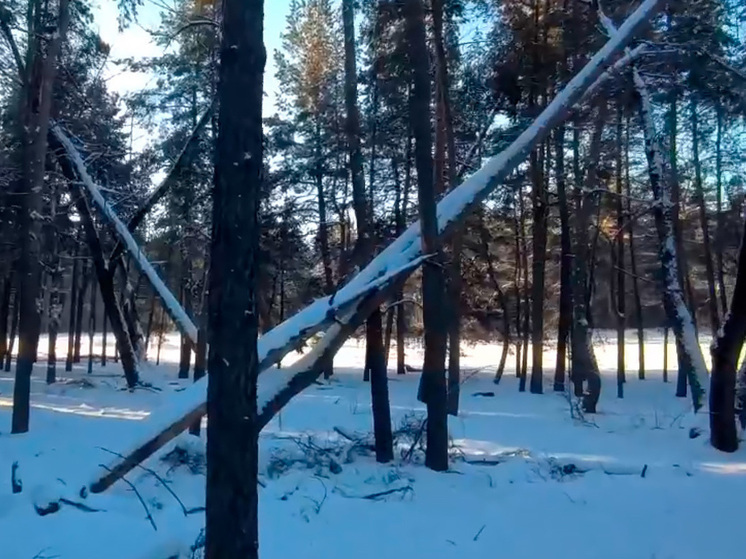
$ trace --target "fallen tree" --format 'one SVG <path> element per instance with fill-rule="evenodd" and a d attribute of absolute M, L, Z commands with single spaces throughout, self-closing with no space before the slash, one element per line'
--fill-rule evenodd
<path fill-rule="evenodd" d="M 260 418 L 265 425 L 278 410 L 294 396 L 312 383 L 318 375 L 320 367 L 379 303 L 394 292 L 401 281 L 425 259 L 419 223 L 415 223 L 334 295 L 319 300 L 264 335 L 258 343 L 261 374 L 259 378 Z M 657 10 L 661 0 L 645 0 L 610 39 L 514 142 L 441 200 L 437 208 L 438 232 L 440 237 L 446 236 L 502 182 L 555 127 L 566 119 L 574 105 L 583 99 L 585 92 L 592 86 L 632 37 Z M 82 494 L 104 490 L 188 426 L 204 413 L 207 379 L 202 379 L 173 397 L 170 405 L 154 412 L 138 431 L 134 444 L 107 468 L 103 477 L 97 465 L 87 479 Z M 114 213 L 84 169 L 82 159 L 58 127 L 53 129 L 61 139 L 76 166 L 81 168 L 81 178 L 96 204 L 123 240 L 126 249 L 165 302 L 180 328 L 192 329 L 196 338 L 196 329 L 140 250 L 126 226 Z M 316 348 L 290 369 L 266 368 L 279 360 L 300 342 L 328 325 L 332 326 Z"/>

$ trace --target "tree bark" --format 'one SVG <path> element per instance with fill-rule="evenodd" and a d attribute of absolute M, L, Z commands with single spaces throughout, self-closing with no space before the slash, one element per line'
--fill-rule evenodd
<path fill-rule="evenodd" d="M 350 173 L 352 180 L 353 207 L 357 224 L 357 240 L 353 249 L 352 264 L 362 269 L 372 258 L 374 249 L 372 231 L 373 227 L 372 216 L 373 208 L 371 199 L 370 213 L 366 201 L 362 151 L 360 144 L 360 118 L 357 101 L 356 45 L 354 19 L 354 4 L 352 0 L 343 0 L 342 7 L 345 54 L 345 81 L 346 133 L 349 155 Z M 391 428 L 390 407 L 388 396 L 387 355 L 384 350 L 381 313 L 379 309 L 371 314 L 366 324 L 366 369 L 370 371 L 371 381 L 371 396 L 377 461 L 383 463 L 391 461 L 393 457 L 393 437 Z"/>
<path fill-rule="evenodd" d="M 95 276 L 91 283 L 91 291 L 89 311 L 89 348 L 88 357 L 87 374 L 92 374 L 94 355 L 94 351 L 93 347 L 96 328 L 96 304 L 97 300 L 96 293 Z"/>
<path fill-rule="evenodd" d="M 13 303 L 10 317 L 11 321 L 7 352 L 5 358 L 4 371 L 8 373 L 11 369 L 12 356 L 16 339 L 19 320 L 19 289 L 16 288 L 13 299 Z"/>
<path fill-rule="evenodd" d="M 75 247 L 73 255 L 73 265 L 70 290 L 70 304 L 68 330 L 68 344 L 65 370 L 68 372 L 72 370 L 74 350 L 74 342 L 76 327 L 76 321 L 75 323 L 77 308 L 78 286 L 79 280 L 78 276 L 79 270 L 79 244 L 76 236 L 75 241 Z"/>
<path fill-rule="evenodd" d="M 11 293 L 13 284 L 12 279 L 12 273 L 9 273 L 3 282 L 2 296 L 0 298 L 0 367 L 4 362 L 5 357 L 8 350 L 8 323 L 10 316 L 10 309 Z"/>
<path fill-rule="evenodd" d="M 710 380 L 709 410 L 711 442 L 716 449 L 726 452 L 735 452 L 738 448 L 738 433 L 736 427 L 735 407 L 736 395 L 736 380 L 738 361 L 746 336 L 746 226 L 745 224 L 739 254 L 737 275 L 728 315 L 711 348 L 712 360 L 712 368 Z"/>
<path fill-rule="evenodd" d="M 436 471 L 448 470 L 448 437 L 445 365 L 447 334 L 447 325 L 440 310 L 445 297 L 445 285 L 442 264 L 442 250 L 439 236 L 433 179 L 432 138 L 430 126 L 430 76 L 422 0 L 406 0 L 404 5 L 406 17 L 406 31 L 409 43 L 409 61 L 413 78 L 413 90 L 410 99 L 409 116 L 415 142 L 415 160 L 418 182 L 418 193 L 423 249 L 425 253 L 434 255 L 434 262 L 425 263 L 423 270 L 423 307 L 425 334 L 425 353 L 422 377 L 424 399 L 427 407 L 427 435 L 426 466 Z"/>
<path fill-rule="evenodd" d="M 566 190 L 566 180 L 564 168 L 564 148 L 565 126 L 559 126 L 555 132 L 555 149 L 556 165 L 555 170 L 560 220 L 561 250 L 558 337 L 553 391 L 558 392 L 564 392 L 567 360 L 567 343 L 571 334 L 572 324 L 572 274 L 573 260 L 570 224 L 570 213 Z"/>
<path fill-rule="evenodd" d="M 699 147 L 698 102 L 693 95 L 691 105 L 692 145 L 695 174 L 694 185 L 699 207 L 700 224 L 703 234 L 703 257 L 705 261 L 705 266 L 708 290 L 708 304 L 713 338 L 717 335 L 720 324 L 716 292 L 715 275 L 712 259 L 712 248 L 710 240 L 709 226 L 704 192 Z"/>
<path fill-rule="evenodd" d="M 629 221 L 628 236 L 629 242 L 630 264 L 632 274 L 633 292 L 636 312 L 635 316 L 636 320 L 638 343 L 638 377 L 641 381 L 645 379 L 645 339 L 641 300 L 634 237 L 634 219 L 632 219 L 631 200 L 632 196 L 631 191 L 630 168 L 629 153 L 630 141 L 629 136 L 630 126 L 629 115 L 627 118 L 625 132 L 625 187 L 627 198 L 627 212 Z"/>
<path fill-rule="evenodd" d="M 24 113 L 25 145 L 25 167 L 19 224 L 20 228 L 20 258 L 18 267 L 19 303 L 19 345 L 13 394 L 12 433 L 26 433 L 29 428 L 30 396 L 30 382 L 39 339 L 41 299 L 41 223 L 38 217 L 42 214 L 47 139 L 58 56 L 66 36 L 69 19 L 69 0 L 60 0 L 53 32 L 48 37 L 46 53 L 42 53 L 41 13 L 38 17 L 36 28 L 31 30 L 29 75 L 28 88 L 25 92 L 27 101 Z"/>
<path fill-rule="evenodd" d="M 617 109 L 616 136 L 616 194 L 617 232 L 615 240 L 616 250 L 615 258 L 617 270 L 616 285 L 617 352 L 617 397 L 622 399 L 624 395 L 625 369 L 625 357 L 626 293 L 625 288 L 626 272 L 624 258 L 624 235 L 625 221 L 623 197 L 622 156 L 622 137 L 623 130 L 622 109 L 620 105 Z"/>
<path fill-rule="evenodd" d="M 723 119 L 723 109 L 722 104 L 718 101 L 716 105 L 716 111 L 717 125 L 716 132 L 716 214 L 717 218 L 716 223 L 715 245 L 717 269 L 718 288 L 723 317 L 727 312 L 727 306 L 728 304 L 724 276 L 723 245 L 724 241 L 724 220 L 722 204 L 722 197 L 723 193 L 722 182 L 722 139 L 724 126 Z"/>
<path fill-rule="evenodd" d="M 259 372 L 257 350 L 258 324 L 256 304 L 256 285 L 260 231 L 258 212 L 263 171 L 262 121 L 263 79 L 266 56 L 263 40 L 264 0 L 224 0 L 221 21 L 222 32 L 218 95 L 219 99 L 219 120 L 216 155 L 209 284 L 209 338 L 207 414 L 206 559 L 258 559 L 258 462 L 257 377 Z"/>
<path fill-rule="evenodd" d="M 81 283 L 77 298 L 77 305 L 75 309 L 75 328 L 73 354 L 73 363 L 80 363 L 81 359 L 81 346 L 83 323 L 83 313 L 85 305 L 85 296 L 87 292 L 89 282 L 88 263 L 87 258 L 83 260 L 81 275 Z"/>

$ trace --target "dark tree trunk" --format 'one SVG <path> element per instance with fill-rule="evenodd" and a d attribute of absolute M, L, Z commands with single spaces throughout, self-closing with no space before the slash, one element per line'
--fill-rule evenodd
<path fill-rule="evenodd" d="M 102 321 L 102 342 L 101 363 L 102 367 L 105 367 L 107 362 L 107 335 L 108 317 L 105 312 Z"/>
<path fill-rule="evenodd" d="M 663 382 L 668 382 L 668 355 L 669 333 L 669 327 L 665 325 L 664 330 L 663 355 Z"/>
<path fill-rule="evenodd" d="M 73 354 L 73 363 L 80 363 L 81 359 L 81 346 L 83 323 L 83 314 L 85 306 L 85 296 L 87 292 L 89 280 L 88 271 L 88 260 L 84 259 L 82 264 L 81 277 L 82 278 L 80 287 L 77 293 L 77 302 L 75 310 L 75 328 Z"/>
<path fill-rule="evenodd" d="M 346 129 L 352 185 L 353 206 L 355 213 L 358 237 L 353 250 L 352 263 L 362 269 L 373 256 L 374 249 L 372 213 L 373 209 L 372 196 L 370 211 L 366 200 L 363 170 L 363 158 L 360 143 L 360 119 L 357 100 L 356 48 L 354 18 L 354 4 L 352 0 L 343 0 L 342 7 L 345 54 L 345 87 Z M 391 425 L 387 369 L 388 354 L 384 352 L 381 311 L 377 309 L 366 321 L 366 372 L 370 370 L 371 382 L 371 394 L 377 461 L 388 462 L 393 459 L 393 438 Z M 390 340 L 390 326 L 387 333 Z M 372 78 L 377 80 L 377 73 Z"/>
<path fill-rule="evenodd" d="M 522 349 L 522 316 L 521 308 L 522 304 L 520 287 L 521 277 L 521 241 L 519 220 L 517 206 L 514 210 L 515 255 L 514 279 L 515 295 L 516 342 L 516 377 L 520 379 L 521 375 Z M 519 192 L 516 196 L 520 196 Z"/>
<path fill-rule="evenodd" d="M 4 279 L 3 284 L 2 294 L 0 297 L 0 367 L 4 362 L 5 357 L 8 350 L 8 323 L 10 316 L 10 306 L 12 286 L 12 274 L 10 274 Z"/>
<path fill-rule="evenodd" d="M 266 55 L 263 40 L 264 0 L 223 0 L 219 96 L 219 121 L 216 156 L 209 283 L 209 362 L 207 412 L 206 559 L 258 559 L 258 441 L 257 394 L 258 364 L 257 347 L 258 325 L 255 288 L 258 271 L 258 241 L 260 234 L 258 211 L 263 170 L 262 123 L 263 77 Z"/>
<path fill-rule="evenodd" d="M 89 313 L 89 347 L 88 360 L 87 373 L 92 374 L 94 354 L 93 346 L 96 327 L 96 300 L 97 302 L 95 279 L 92 279 Z"/>
<path fill-rule="evenodd" d="M 79 246 L 76 238 L 75 248 L 73 256 L 73 265 L 70 290 L 70 304 L 68 330 L 68 343 L 65 370 L 69 372 L 72 370 L 74 346 L 75 323 L 75 319 L 77 307 L 78 287 Z"/>
<path fill-rule="evenodd" d="M 588 273 L 589 260 L 589 234 L 590 218 L 596 211 L 599 200 L 597 195 L 582 196 L 580 188 L 576 188 L 577 206 L 575 228 L 575 260 L 573 270 L 573 323 L 571 344 L 572 352 L 571 367 L 576 396 L 582 388 L 583 381 L 587 382 L 587 392 L 583 393 L 583 405 L 585 413 L 595 413 L 601 390 L 601 378 L 593 348 L 591 325 L 589 323 L 587 305 L 589 288 Z M 595 169 L 600 154 L 602 135 L 607 112 L 606 100 L 602 100 L 598 110 L 585 171 L 584 184 L 585 190 L 593 190 L 597 180 Z"/>
<path fill-rule="evenodd" d="M 698 201 L 700 224 L 703 234 L 703 251 L 702 255 L 704 259 L 708 290 L 708 306 L 710 315 L 712 335 L 716 338 L 720 325 L 716 292 L 715 275 L 712 259 L 712 249 L 710 240 L 709 227 L 703 184 L 701 164 L 699 151 L 698 108 L 695 95 L 691 103 L 692 145 L 695 174 L 694 186 Z"/>
<path fill-rule="evenodd" d="M 64 292 L 62 292 L 63 270 L 58 251 L 58 242 L 56 229 L 53 225 L 49 231 L 50 241 L 49 251 L 51 272 L 50 279 L 49 317 L 47 326 L 48 334 L 48 353 L 46 377 L 47 384 L 52 384 L 56 382 L 57 355 L 56 350 L 57 339 L 61 317 L 65 302 Z M 51 213 L 53 221 L 57 210 L 57 193 L 53 193 L 52 198 Z"/>
<path fill-rule="evenodd" d="M 735 413 L 736 386 L 738 361 L 746 336 L 746 226 L 745 224 L 739 254 L 738 269 L 730 307 L 726 320 L 712 347 L 712 368 L 710 382 L 709 411 L 711 438 L 712 445 L 719 450 L 732 453 L 738 449 L 738 436 Z"/>
<path fill-rule="evenodd" d="M 19 320 L 19 314 L 20 310 L 19 297 L 20 294 L 18 288 L 15 291 L 11 313 L 11 322 L 7 352 L 5 358 L 4 371 L 8 373 L 11 369 L 12 356 L 16 339 Z"/>
<path fill-rule="evenodd" d="M 715 245 L 717 269 L 717 276 L 719 295 L 723 317 L 727 312 L 727 294 L 725 286 L 724 273 L 723 248 L 724 239 L 723 237 L 724 231 L 722 200 L 722 140 L 724 124 L 723 123 L 723 108 L 719 100 L 716 105 L 717 128 L 716 131 L 716 214 L 717 218 L 716 223 Z"/>
<path fill-rule="evenodd" d="M 146 329 L 146 333 L 144 345 L 145 345 L 145 354 L 147 359 L 147 354 L 149 347 L 154 321 L 156 305 L 156 294 L 154 290 L 150 298 L 148 317 Z"/>
<path fill-rule="evenodd" d="M 553 388 L 555 392 L 564 392 L 565 386 L 567 355 L 567 345 L 572 326 L 572 269 L 573 261 L 570 226 L 570 214 L 566 189 L 566 180 L 564 168 L 564 145 L 565 127 L 560 125 L 555 132 L 556 179 L 560 219 L 561 250 L 560 288 L 557 349 L 554 382 Z"/>
<path fill-rule="evenodd" d="M 531 303 L 531 325 L 532 367 L 530 383 L 530 393 L 543 394 L 543 344 L 545 284 L 545 266 L 547 235 L 547 211 L 545 182 L 540 161 L 539 162 L 536 149 L 530 157 L 530 165 L 533 189 L 532 193 L 533 209 L 532 236 L 533 253 L 532 270 Z"/>
<path fill-rule="evenodd" d="M 530 332 L 530 325 L 529 321 L 530 311 L 529 275 L 528 258 L 528 246 L 527 235 L 525 227 L 525 218 L 526 214 L 523 193 L 518 191 L 519 209 L 519 219 L 521 246 L 521 260 L 520 267 L 523 277 L 522 283 L 523 289 L 523 313 L 522 311 L 523 322 L 521 327 L 523 351 L 522 352 L 521 369 L 519 381 L 519 391 L 522 392 L 526 390 L 527 374 L 527 363 Z"/>
<path fill-rule="evenodd" d="M 384 333 L 384 349 L 383 353 L 385 361 L 384 363 L 386 371 L 388 371 L 392 336 L 394 323 L 395 307 L 387 308 L 386 317 L 386 321 Z"/>
<path fill-rule="evenodd" d="M 634 219 L 632 219 L 631 204 L 631 191 L 629 151 L 629 134 L 630 126 L 629 117 L 627 117 L 625 136 L 625 187 L 627 198 L 627 211 L 629 222 L 629 249 L 635 307 L 635 314 L 637 330 L 638 344 L 638 378 L 641 380 L 645 379 L 645 338 L 643 324 L 642 308 L 639 284 L 638 273 L 634 237 Z"/>
<path fill-rule="evenodd" d="M 626 273 L 624 257 L 624 233 L 625 221 L 623 197 L 622 156 L 622 142 L 623 136 L 622 107 L 617 107 L 616 136 L 616 192 L 617 234 L 615 240 L 616 249 L 615 260 L 617 268 L 616 283 L 617 355 L 617 397 L 622 399 L 624 395 L 625 369 L 625 337 L 626 315 L 626 296 L 625 285 Z"/>
<path fill-rule="evenodd" d="M 448 470 L 447 390 L 445 372 L 447 325 L 440 310 L 445 297 L 445 284 L 442 263 L 441 245 L 438 234 L 434 186 L 433 181 L 432 137 L 430 121 L 430 74 L 423 6 L 421 0 L 406 0 L 405 5 L 407 35 L 409 43 L 409 62 L 412 73 L 413 87 L 409 109 L 410 124 L 415 142 L 415 161 L 417 171 L 419 206 L 424 252 L 433 255 L 433 261 L 425 263 L 423 270 L 423 307 L 425 338 L 425 354 L 423 368 L 423 393 L 427 408 L 427 434 L 426 466 L 437 471 Z"/>
<path fill-rule="evenodd" d="M 24 108 L 24 177 L 19 220 L 20 242 L 20 256 L 18 264 L 19 308 L 19 345 L 13 394 L 12 433 L 25 433 L 29 428 L 30 396 L 31 376 L 36 355 L 40 331 L 40 312 L 43 295 L 41 291 L 41 241 L 42 225 L 39 218 L 42 214 L 47 140 L 52 102 L 52 95 L 61 43 L 65 40 L 69 19 L 69 0 L 60 0 L 52 34 L 42 29 L 43 13 L 35 14 L 36 21 L 32 28 L 29 49 L 31 54 L 28 69 L 28 82 L 24 89 L 26 104 Z M 42 45 L 43 41 L 47 43 L 45 53 Z"/>

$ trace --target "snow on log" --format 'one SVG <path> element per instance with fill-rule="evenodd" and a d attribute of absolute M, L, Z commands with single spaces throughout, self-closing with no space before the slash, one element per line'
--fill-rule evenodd
<path fill-rule="evenodd" d="M 177 173 L 181 168 L 185 162 L 191 146 L 198 137 L 199 133 L 203 129 L 213 112 L 215 105 L 215 99 L 214 97 L 210 105 L 201 116 L 166 175 L 160 183 L 137 210 L 133 216 L 127 224 L 128 229 L 132 234 L 141 223 L 150 210 L 154 207 L 167 192 L 173 183 Z M 122 253 L 125 249 L 121 239 L 119 240 L 112 251 L 110 260 L 115 261 Z"/>
<path fill-rule="evenodd" d="M 147 278 L 160 297 L 169 315 L 174 321 L 182 333 L 186 335 L 196 344 L 197 340 L 197 328 L 154 269 L 126 226 L 119 218 L 113 209 L 103 196 L 99 187 L 90 177 L 80 154 L 71 141 L 57 124 L 50 127 L 50 132 L 59 141 L 73 165 L 82 183 L 89 193 L 94 203 L 114 228 L 131 256 L 136 266 Z"/>
<path fill-rule="evenodd" d="M 567 118 L 570 110 L 623 49 L 630 38 L 657 10 L 661 0 L 645 0 L 614 35 L 552 101 L 526 130 L 505 150 L 492 158 L 481 168 L 441 200 L 437 208 L 439 232 L 442 237 L 473 209 L 478 206 L 549 133 L 552 128 Z M 260 359 L 265 366 L 270 358 L 277 362 L 305 332 L 308 336 L 333 318 L 339 322 L 327 335 L 327 344 L 340 344 L 350 333 L 336 315 L 343 305 L 358 304 L 344 314 L 351 327 L 362 314 L 367 293 L 383 288 L 382 284 L 393 282 L 416 267 L 424 257 L 419 223 L 415 223 L 333 296 L 315 302 L 260 338 L 258 344 Z M 174 397 L 169 406 L 154 411 L 142 425 L 142 435 L 128 452 L 122 452 L 126 457 L 121 464 L 112 466 L 122 475 L 156 450 L 192 421 L 198 409 L 204 405 L 206 394 L 206 379 L 196 383 Z M 266 371 L 260 377 L 259 391 L 265 412 L 271 403 L 281 399 L 280 393 L 288 394 L 288 387 L 296 376 Z M 117 229 L 127 245 L 131 235 L 113 213 L 89 178 L 88 182 L 108 212 L 107 217 L 120 225 Z M 98 466 L 90 487 L 102 492 L 115 481 L 109 478 L 106 484 L 102 480 Z M 80 157 L 65 137 L 81 166 Z M 323 345 L 314 355 L 324 351 Z M 302 373 L 303 364 L 296 372 Z"/>
<path fill-rule="evenodd" d="M 687 363 L 679 365 L 686 367 L 687 376 L 691 389 L 694 411 L 698 411 L 704 405 L 705 387 L 708 381 L 707 367 L 698 341 L 691 314 L 685 303 L 678 277 L 678 260 L 674 234 L 673 207 L 670 183 L 664 172 L 660 140 L 656 132 L 650 93 L 645 82 L 637 68 L 633 64 L 633 81 L 640 98 L 640 114 L 642 122 L 650 181 L 656 203 L 654 207 L 654 214 L 660 245 L 659 252 L 663 271 L 664 295 L 668 301 L 667 307 L 675 335 L 686 355 Z M 613 38 L 620 33 L 599 4 L 598 9 L 599 19 L 609 35 Z"/>
<path fill-rule="evenodd" d="M 380 303 L 381 294 L 386 294 L 412 273 L 427 256 L 423 256 L 404 266 L 391 271 L 367 286 L 355 299 L 338 301 L 343 317 L 333 316 L 333 325 L 315 348 L 290 368 L 279 370 L 270 366 L 274 363 L 269 359 L 265 336 L 258 339 L 259 368 L 262 372 L 259 378 L 259 401 L 271 402 L 276 406 L 281 399 L 284 403 L 311 383 L 317 377 L 309 378 L 310 372 L 321 373 L 318 357 L 334 353 L 355 330 L 373 309 L 370 300 L 375 298 L 376 304 Z M 185 389 L 171 396 L 169 403 L 154 410 L 145 422 L 133 427 L 132 444 L 118 455 L 105 469 L 103 474 L 99 466 L 81 491 L 82 496 L 89 488 L 92 493 L 101 493 L 205 414 L 208 377 L 204 377 Z M 269 406 L 260 404 L 266 423 L 275 414 L 262 409 Z"/>

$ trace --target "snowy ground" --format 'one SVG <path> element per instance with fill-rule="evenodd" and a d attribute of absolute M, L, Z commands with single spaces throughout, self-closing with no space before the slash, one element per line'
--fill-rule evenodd
<path fill-rule="evenodd" d="M 394 465 L 377 465 L 361 446 L 338 435 L 334 427 L 358 441 L 371 430 L 369 388 L 361 379 L 363 347 L 351 341 L 339 354 L 334 380 L 303 392 L 265 431 L 261 440 L 260 545 L 262 558 L 379 559 L 383 557 L 440 558 L 697 559 L 742 557 L 740 503 L 746 495 L 746 450 L 729 456 L 710 449 L 705 436 L 689 439 L 690 401 L 674 397 L 674 383 L 661 382 L 661 336 L 648 333 L 648 380 L 636 380 L 637 349 L 632 344 L 627 354 L 630 369 L 625 400 L 615 398 L 615 346 L 602 335 L 595 347 L 606 378 L 598 415 L 573 419 L 567 399 L 548 388 L 543 396 L 518 393 L 511 359 L 503 381 L 497 388 L 491 382 L 500 347 L 480 346 L 464 349 L 461 416 L 450 420 L 454 456 L 450 473 L 436 474 L 420 466 L 421 454 L 410 442 L 424 409 L 416 400 L 417 374 L 390 375 L 391 404 L 396 429 L 406 422 L 415 425 L 401 435 Z M 173 361 L 178 355 L 177 337 L 170 337 L 163 349 L 161 367 L 149 366 L 143 375 L 161 391 L 123 391 L 119 365 L 97 366 L 90 377 L 83 362 L 51 388 L 45 385 L 42 365 L 34 375 L 31 432 L 23 436 L 9 436 L 12 394 L 12 374 L 0 372 L 0 559 L 165 559 L 173 556 L 188 557 L 203 524 L 204 484 L 201 440 L 184 435 L 145 464 L 174 491 L 175 498 L 151 472 L 140 469 L 128 475 L 152 516 L 152 525 L 136 493 L 122 481 L 102 495 L 91 495 L 83 502 L 101 512 L 85 512 L 66 506 L 53 515 L 38 516 L 33 506 L 66 485 L 76 486 L 79 471 L 109 461 L 130 428 L 188 381 L 177 381 Z M 11 493 L 11 474 L 14 461 L 24 488 L 20 495 Z M 420 349 L 408 348 L 408 364 L 420 366 Z M 173 459 L 176 446 L 188 450 L 186 464 Z M 553 364 L 553 355 L 547 352 L 544 363 Z M 668 361 L 675 366 L 673 350 Z"/>

